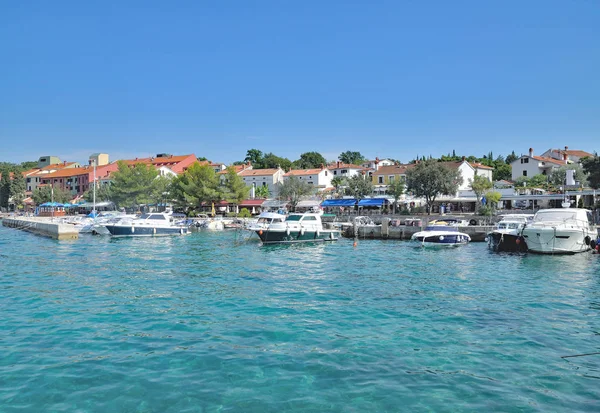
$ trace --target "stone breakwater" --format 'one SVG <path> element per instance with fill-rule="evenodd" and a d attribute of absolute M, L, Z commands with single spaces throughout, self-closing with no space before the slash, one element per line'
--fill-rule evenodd
<path fill-rule="evenodd" d="M 77 239 L 79 234 L 77 230 L 70 225 L 54 222 L 49 218 L 18 218 L 4 217 L 2 220 L 2 225 L 6 227 L 18 229 L 30 232 L 38 235 L 50 237 L 54 239 L 63 240 Z"/>
<path fill-rule="evenodd" d="M 418 226 L 388 226 L 385 220 L 381 225 L 368 225 L 355 227 L 359 238 L 364 239 L 389 239 L 410 240 L 412 235 L 417 232 L 422 231 L 424 227 Z M 487 234 L 493 230 L 494 226 L 467 226 L 465 227 L 458 227 L 458 231 L 468 234 L 471 238 L 471 242 L 482 242 L 486 241 Z M 351 225 L 345 227 L 342 233 L 343 237 L 355 238 L 355 228 Z"/>

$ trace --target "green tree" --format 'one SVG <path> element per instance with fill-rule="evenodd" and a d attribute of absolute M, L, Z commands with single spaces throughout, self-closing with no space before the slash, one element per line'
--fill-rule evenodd
<path fill-rule="evenodd" d="M 393 209 L 393 213 L 396 213 L 396 206 L 398 201 L 405 192 L 405 182 L 401 179 L 394 179 L 388 186 L 387 193 L 394 198 Z"/>
<path fill-rule="evenodd" d="M 367 176 L 360 174 L 356 174 L 347 179 L 346 186 L 346 193 L 352 196 L 357 199 L 361 199 L 373 193 L 374 187 L 372 182 Z"/>
<path fill-rule="evenodd" d="M 101 184 L 97 185 L 96 192 L 96 202 L 103 202 L 112 200 L 112 194 L 111 183 L 107 183 L 105 184 Z M 83 194 L 83 198 L 88 202 L 93 202 L 93 189 L 90 189 Z"/>
<path fill-rule="evenodd" d="M 595 156 L 583 158 L 581 162 L 583 167 L 583 171 L 588 175 L 588 181 L 590 186 L 595 189 L 600 189 L 600 158 L 596 152 L 594 155 Z"/>
<path fill-rule="evenodd" d="M 19 172 L 14 174 L 14 175 L 10 182 L 9 189 L 9 195 L 15 205 L 18 209 L 22 209 L 23 205 L 23 201 L 25 197 L 26 187 L 26 180 L 24 176 Z"/>
<path fill-rule="evenodd" d="M 170 190 L 173 178 L 169 176 L 158 176 L 153 180 L 151 188 L 151 198 L 160 210 L 166 210 L 166 205 L 170 199 Z"/>
<path fill-rule="evenodd" d="M 266 185 L 255 186 L 255 197 L 258 198 L 263 198 L 265 199 L 269 197 L 270 195 L 269 187 Z"/>
<path fill-rule="evenodd" d="M 519 159 L 519 155 L 518 157 L 513 150 L 505 159 L 505 163 L 510 165 L 513 162 L 518 159 Z"/>
<path fill-rule="evenodd" d="M 534 188 L 547 188 L 548 186 L 548 176 L 543 174 L 535 174 L 528 182 L 528 186 Z"/>
<path fill-rule="evenodd" d="M 497 163 L 492 173 L 493 175 L 493 179 L 494 181 L 505 180 L 511 180 L 512 176 L 512 169 L 511 165 L 504 163 Z"/>
<path fill-rule="evenodd" d="M 584 186 L 588 186 L 587 177 L 584 171 L 582 166 L 578 164 L 568 164 L 553 170 L 549 176 L 549 183 L 557 187 L 565 185 L 566 177 L 566 170 L 574 170 L 574 179 L 579 182 Z"/>
<path fill-rule="evenodd" d="M 304 169 L 319 168 L 326 165 L 327 163 L 326 159 L 318 152 L 307 152 L 300 155 L 300 159 L 296 160 L 293 164 L 295 169 Z"/>
<path fill-rule="evenodd" d="M 73 197 L 70 191 L 57 187 L 56 186 L 53 190 L 51 186 L 45 186 L 39 187 L 32 193 L 32 198 L 37 206 L 38 205 L 48 202 L 66 203 L 70 201 Z"/>
<path fill-rule="evenodd" d="M 477 206 L 479 206 L 482 195 L 487 191 L 492 188 L 492 184 L 486 177 L 482 176 L 476 174 L 472 180 L 469 180 L 470 184 L 470 189 L 475 193 L 477 202 Z"/>
<path fill-rule="evenodd" d="M 7 208 L 10 196 L 10 173 L 11 173 L 7 167 L 3 167 L 0 171 L 1 176 L 0 179 L 0 208 Z"/>
<path fill-rule="evenodd" d="M 117 205 L 127 207 L 137 207 L 142 204 L 147 204 L 154 200 L 153 187 L 154 181 L 158 175 L 158 171 L 151 165 L 138 163 L 130 167 L 124 161 L 118 161 L 118 170 L 112 174 L 112 199 Z"/>
<path fill-rule="evenodd" d="M 298 203 L 303 197 L 314 193 L 315 189 L 313 186 L 293 175 L 290 175 L 288 179 L 284 180 L 279 189 L 279 196 L 283 199 L 287 200 L 289 203 L 292 211 L 294 211 Z"/>
<path fill-rule="evenodd" d="M 170 190 L 171 196 L 176 206 L 187 209 L 193 209 L 197 210 L 201 208 L 203 203 L 209 204 L 223 200 L 223 192 L 218 177 L 213 168 L 208 165 L 201 165 L 198 163 L 194 163 L 183 173 L 174 178 Z"/>
<path fill-rule="evenodd" d="M 365 158 L 364 157 L 360 152 L 356 151 L 346 151 L 342 153 L 341 153 L 338 158 L 341 162 L 348 164 L 352 164 L 359 165 L 364 162 Z"/>
<path fill-rule="evenodd" d="M 224 199 L 231 203 L 238 205 L 244 200 L 248 198 L 250 188 L 246 186 L 242 178 L 237 173 L 234 167 L 230 165 L 227 170 L 223 184 L 223 191 Z"/>
<path fill-rule="evenodd" d="M 261 168 L 277 168 L 279 167 L 288 172 L 292 166 L 292 162 L 289 159 L 280 157 L 272 153 L 268 153 L 264 155 L 261 164 Z"/>
<path fill-rule="evenodd" d="M 331 185 L 335 188 L 335 192 L 339 194 L 342 187 L 346 185 L 346 180 L 344 177 L 336 176 L 331 180 Z"/>
<path fill-rule="evenodd" d="M 414 167 L 407 171 L 407 191 L 412 192 L 415 197 L 424 197 L 426 201 L 428 214 L 430 214 L 434 201 L 440 194 L 445 195 L 455 195 L 459 186 L 464 181 L 459 170 L 448 166 L 443 163 L 432 160 L 427 160 L 419 163 Z"/>
<path fill-rule="evenodd" d="M 264 157 L 263 152 L 257 149 L 250 149 L 249 151 L 248 149 L 246 156 L 244 160 L 247 164 L 247 162 L 251 162 L 251 163 L 255 169 L 259 169 L 263 168 L 263 161 Z"/>
<path fill-rule="evenodd" d="M 500 201 L 502 194 L 496 191 L 490 191 L 485 194 L 485 195 L 487 203 L 489 204 L 493 211 L 497 210 L 497 206 Z"/>

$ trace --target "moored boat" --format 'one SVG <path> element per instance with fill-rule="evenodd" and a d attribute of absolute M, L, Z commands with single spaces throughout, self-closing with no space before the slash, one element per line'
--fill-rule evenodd
<path fill-rule="evenodd" d="M 528 250 L 532 252 L 546 254 L 571 254 L 589 251 L 592 249 L 592 241 L 597 238 L 597 231 L 593 224 L 593 218 L 589 210 L 576 208 L 565 208 L 563 209 L 551 209 L 541 210 L 536 213 L 532 222 L 523 229 L 523 236 L 528 246 Z"/>
<path fill-rule="evenodd" d="M 533 218 L 533 214 L 510 214 L 504 216 L 500 222 L 496 226 L 488 235 L 488 244 L 493 251 L 504 252 L 523 252 L 527 251 L 527 244 L 522 235 L 522 231 L 525 226 Z"/>
<path fill-rule="evenodd" d="M 146 213 L 137 218 L 127 221 L 122 221 L 115 223 L 105 225 L 105 228 L 109 231 L 112 236 L 154 236 L 177 235 L 184 235 L 189 233 L 189 229 L 187 225 L 176 222 L 171 214 L 163 213 Z"/>
<path fill-rule="evenodd" d="M 454 226 L 434 225 L 430 225 L 423 230 L 412 235 L 411 239 L 414 243 L 418 243 L 423 246 L 453 246 L 467 244 L 471 239 L 469 235 L 458 231 L 458 227 Z"/>
<path fill-rule="evenodd" d="M 264 244 L 289 243 L 335 241 L 339 239 L 340 235 L 340 230 L 336 229 L 327 229 L 323 227 L 320 214 L 308 213 L 291 213 L 284 221 L 279 217 L 273 217 L 272 222 L 265 227 L 254 227 L 254 230 Z"/>

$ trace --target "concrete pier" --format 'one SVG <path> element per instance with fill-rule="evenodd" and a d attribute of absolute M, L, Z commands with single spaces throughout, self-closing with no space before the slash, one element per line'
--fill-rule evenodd
<path fill-rule="evenodd" d="M 380 225 L 361 226 L 357 228 L 359 239 L 388 239 L 409 240 L 413 234 L 422 230 L 422 227 L 412 226 L 388 226 L 385 221 Z M 471 242 L 484 242 L 487 234 L 493 230 L 494 226 L 468 226 L 464 227 L 458 227 L 458 231 L 468 234 L 471 238 Z M 351 225 L 343 229 L 343 237 L 354 238 L 354 229 Z"/>
<path fill-rule="evenodd" d="M 71 225 L 56 223 L 51 221 L 51 219 L 37 218 L 15 218 L 5 217 L 1 220 L 3 226 L 27 231 L 35 234 L 53 238 L 53 239 L 66 240 L 78 239 L 79 232 Z"/>

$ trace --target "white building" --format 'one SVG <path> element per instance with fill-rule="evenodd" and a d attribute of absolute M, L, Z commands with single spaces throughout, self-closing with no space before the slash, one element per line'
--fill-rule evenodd
<path fill-rule="evenodd" d="M 549 149 L 540 156 L 547 158 L 551 158 L 557 160 L 563 160 L 569 163 L 579 163 L 582 158 L 587 157 L 593 157 L 594 155 L 585 151 L 579 150 L 570 150 L 567 145 L 562 149 Z"/>
<path fill-rule="evenodd" d="M 529 148 L 529 155 L 523 155 L 518 159 L 511 163 L 512 171 L 512 180 L 515 181 L 521 177 L 526 177 L 530 178 L 538 174 L 549 175 L 553 169 L 557 169 L 567 164 L 566 160 L 560 160 L 548 157 L 538 156 L 534 156 L 533 152 L 533 148 Z"/>
<path fill-rule="evenodd" d="M 387 166 L 394 165 L 395 161 L 388 159 L 384 159 L 380 160 L 377 156 L 375 160 L 368 160 L 361 164 L 362 168 L 372 169 L 373 171 L 377 171 L 379 167 L 383 166 Z"/>
<path fill-rule="evenodd" d="M 237 174 L 242 177 L 242 178 L 246 186 L 255 189 L 260 186 L 267 186 L 271 197 L 277 197 L 279 190 L 279 184 L 283 182 L 284 171 L 280 168 L 272 168 L 270 169 L 246 169 Z"/>
<path fill-rule="evenodd" d="M 338 161 L 327 165 L 327 169 L 329 169 L 333 175 L 333 177 L 349 178 L 355 175 L 361 174 L 366 169 L 360 165 L 348 164 Z"/>
<path fill-rule="evenodd" d="M 331 182 L 333 175 L 328 168 L 319 168 L 317 169 L 311 169 L 291 170 L 284 174 L 284 181 L 288 179 L 291 175 L 298 177 L 302 181 L 306 182 L 314 186 L 319 190 L 323 190 L 331 187 Z"/>
<path fill-rule="evenodd" d="M 482 176 L 486 177 L 491 183 L 493 180 L 493 167 L 491 167 L 478 163 L 470 163 L 470 164 L 474 169 L 475 173 L 479 176 Z"/>

